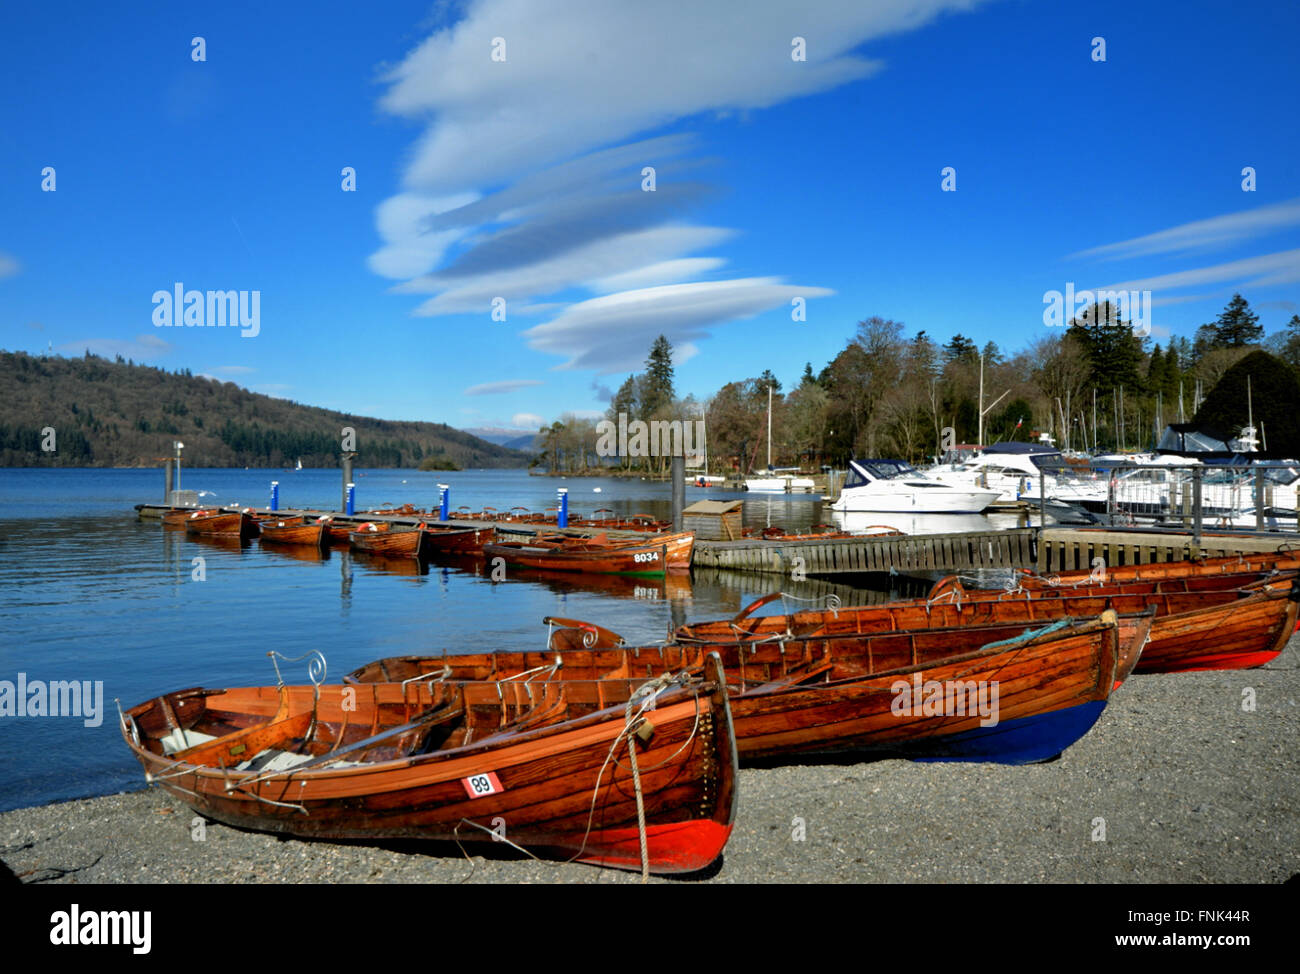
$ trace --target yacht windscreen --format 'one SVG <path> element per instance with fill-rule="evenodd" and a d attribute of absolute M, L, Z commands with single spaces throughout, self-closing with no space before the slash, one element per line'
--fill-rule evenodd
<path fill-rule="evenodd" d="M 872 479 L 883 480 L 898 479 L 911 476 L 919 476 L 918 472 L 906 462 L 894 460 L 876 459 L 854 461 L 854 465 L 863 469 Z M 854 486 L 853 477 L 858 471 L 853 471 L 849 481 L 845 486 Z M 858 484 L 865 483 L 865 479 L 858 477 Z"/>

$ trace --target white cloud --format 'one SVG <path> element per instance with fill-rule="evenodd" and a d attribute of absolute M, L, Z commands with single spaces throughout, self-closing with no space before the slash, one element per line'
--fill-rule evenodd
<path fill-rule="evenodd" d="M 553 320 L 528 332 L 533 347 L 569 357 L 568 366 L 611 371 L 639 365 L 647 342 L 662 332 L 675 341 L 681 361 L 695 353 L 706 327 L 769 310 L 796 295 L 811 297 L 831 292 L 764 279 L 688 283 L 724 267 L 723 257 L 687 255 L 725 242 L 731 230 L 685 225 L 683 211 L 714 190 L 688 178 L 695 141 L 685 133 L 626 142 L 693 115 L 762 109 L 874 75 L 883 65 L 853 52 L 868 41 L 919 28 L 946 12 L 971 10 L 989 0 L 825 0 L 800 7 L 776 0 L 751 0 L 739 15 L 735 5 L 676 0 L 652 4 L 595 0 L 548 4 L 527 0 L 470 0 L 455 23 L 440 19 L 436 30 L 383 75 L 382 109 L 426 123 L 403 174 L 404 193 L 383 204 L 375 215 L 386 246 L 369 259 L 372 271 L 405 282 L 393 292 L 432 295 L 414 311 L 418 315 L 489 314 L 493 297 L 504 297 L 509 315 L 549 312 L 551 303 L 537 300 L 579 287 L 605 297 L 562 308 Z M 619 317 L 605 326 L 588 319 L 595 309 L 614 310 Z M 642 168 L 656 168 L 656 192 L 642 192 Z M 805 43 L 806 61 L 790 57 L 795 36 Z M 496 37 L 505 40 L 505 60 L 492 59 Z"/>
<path fill-rule="evenodd" d="M 523 413 L 516 413 L 511 417 L 510 424 L 516 428 L 530 430 L 535 430 L 539 428 L 543 425 L 544 421 L 543 417 L 537 414 Z"/>
<path fill-rule="evenodd" d="M 733 108 L 761 108 L 870 75 L 881 66 L 848 53 L 866 39 L 917 26 L 943 9 L 974 6 L 970 0 L 895 0 L 823 2 L 795 12 L 783 3 L 750 3 L 740 17 L 732 6 L 683 2 L 655 5 L 576 0 L 559 5 L 522 0 L 487 0 L 469 5 L 462 21 L 427 38 L 383 78 L 392 83 L 380 106 L 397 115 L 438 120 L 420 140 L 406 178 L 409 187 L 444 193 L 469 184 L 501 183 L 573 155 L 703 111 Z M 795 34 L 807 38 L 807 62 L 792 62 L 790 40 Z M 492 60 L 493 38 L 505 40 L 506 61 Z"/>
<path fill-rule="evenodd" d="M 1300 281 L 1300 248 L 1210 266 L 1108 285 L 1101 290 L 1165 290 L 1231 281 L 1238 282 L 1240 287 L 1295 283 Z"/>
<path fill-rule="evenodd" d="M 466 192 L 454 196 L 435 199 L 412 194 L 403 194 L 387 199 L 376 208 L 376 228 L 386 245 L 368 259 L 368 265 L 373 272 L 388 278 L 403 279 L 426 273 L 440 263 L 449 247 L 465 235 L 463 230 L 446 230 L 436 233 L 425 232 L 424 227 L 430 218 L 473 202 L 480 196 L 476 193 Z"/>
<path fill-rule="evenodd" d="M 21 269 L 19 262 L 8 254 L 0 253 L 0 279 L 17 275 Z"/>
<path fill-rule="evenodd" d="M 713 245 L 732 236 L 731 232 L 721 228 L 682 226 L 666 226 L 619 235 L 551 257 L 540 257 L 532 263 L 512 269 L 492 272 L 454 281 L 434 275 L 393 288 L 400 293 L 437 290 L 442 292 L 417 307 L 415 313 L 421 317 L 461 312 L 489 312 L 494 296 L 506 297 L 508 314 L 517 301 L 522 307 L 534 296 L 550 295 L 585 281 L 593 281 L 619 273 L 642 262 L 660 264 L 664 255 L 686 252 Z"/>
<path fill-rule="evenodd" d="M 472 386 L 464 390 L 463 394 L 468 396 L 501 394 L 515 391 L 522 388 L 540 386 L 544 384 L 541 380 L 505 380 Z"/>
<path fill-rule="evenodd" d="M 108 358 L 113 358 L 118 355 L 132 360 L 143 361 L 157 358 L 169 353 L 174 348 L 171 344 L 151 333 L 143 333 L 130 340 L 99 338 L 68 342 L 57 347 L 57 351 L 71 355 L 78 355 L 88 350 L 93 354 Z"/>
<path fill-rule="evenodd" d="M 789 304 L 794 297 L 812 298 L 833 294 L 829 289 L 798 287 L 786 284 L 775 278 L 753 278 L 669 285 L 603 296 L 575 304 L 552 320 L 523 332 L 533 349 L 569 357 L 561 368 L 591 368 L 603 374 L 640 369 L 646 348 L 662 333 L 673 343 L 691 346 L 677 357 L 682 362 L 696 350 L 689 342 L 708 336 L 707 327 L 752 316 Z"/>
<path fill-rule="evenodd" d="M 1089 249 L 1073 254 L 1070 258 L 1103 257 L 1113 259 L 1194 250 L 1219 248 L 1291 226 L 1300 225 L 1300 199 L 1191 222 L 1141 237 Z"/>

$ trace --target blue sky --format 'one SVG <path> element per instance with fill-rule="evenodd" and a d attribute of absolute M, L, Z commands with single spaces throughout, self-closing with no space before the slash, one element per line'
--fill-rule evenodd
<path fill-rule="evenodd" d="M 361 414 L 479 426 L 533 428 L 567 411 L 596 413 L 661 331 L 679 347 L 678 390 L 702 396 L 770 367 L 789 387 L 809 360 L 819 370 L 868 315 L 883 315 L 943 341 L 956 332 L 1015 351 L 1045 333 L 1044 293 L 1107 286 L 1153 292 L 1153 340 L 1191 335 L 1241 290 L 1272 334 L 1300 309 L 1300 147 L 1295 118 L 1300 81 L 1300 4 L 1268 3 L 904 0 L 744 3 L 486 0 L 456 4 L 141 4 L 115 12 L 90 4 L 23 6 L 5 12 L 0 54 L 0 348 L 79 354 L 82 349 L 215 376 L 266 393 Z M 154 326 L 154 294 L 184 288 L 260 292 L 258 331 Z M 793 297 L 806 299 L 806 322 L 790 320 Z M 942 191 L 944 166 L 955 169 L 955 192 Z M 355 169 L 356 191 L 343 191 L 343 167 Z M 492 319 L 492 298 L 504 297 L 505 321 Z M 643 190 L 645 166 L 655 167 L 655 192 Z M 806 60 L 792 59 L 794 37 L 803 37 Z M 1255 191 L 1243 191 L 1243 168 L 1254 169 Z"/>

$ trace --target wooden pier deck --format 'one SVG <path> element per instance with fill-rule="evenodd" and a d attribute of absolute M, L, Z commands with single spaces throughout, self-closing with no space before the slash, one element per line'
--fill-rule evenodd
<path fill-rule="evenodd" d="M 1093 568 L 1095 558 L 1103 558 L 1107 567 L 1176 561 L 1198 556 L 1213 557 L 1277 551 L 1282 544 L 1300 545 L 1297 535 L 1276 534 L 1253 536 L 1237 534 L 1201 534 L 1199 546 L 1190 532 L 1139 531 L 1102 528 L 1077 529 L 1045 528 L 1039 531 L 1036 559 L 1026 566 L 1045 573 Z"/>
<path fill-rule="evenodd" d="M 974 532 L 903 536 L 864 536 L 848 539 L 696 541 L 692 563 L 694 568 L 777 574 L 793 579 L 865 573 L 948 574 L 991 569 L 1034 569 L 1043 573 L 1093 568 L 1095 558 L 1103 558 L 1107 567 L 1271 551 L 1285 545 L 1300 548 L 1300 536 L 1289 534 L 1253 535 L 1216 533 L 1202 533 L 1198 544 L 1191 533 L 1102 528 L 1026 527 Z M 593 527 L 559 529 L 553 524 L 522 521 L 488 521 L 451 518 L 447 523 L 527 536 L 541 532 L 580 535 L 592 533 Z M 341 523 L 385 521 L 412 526 L 431 516 L 370 513 L 332 516 Z M 322 513 L 318 511 L 252 509 L 260 517 Z M 140 505 L 137 510 L 141 518 L 158 518 L 167 508 L 162 505 Z M 627 530 L 607 530 L 611 538 L 654 538 L 653 534 Z"/>
<path fill-rule="evenodd" d="M 1034 562 L 1034 528 L 910 536 L 891 536 L 820 540 L 806 539 L 791 541 L 749 539 L 737 541 L 696 541 L 693 564 L 697 566 L 789 575 L 799 570 L 808 575 L 879 572 L 935 572 L 950 573 L 968 570 L 1030 567 Z"/>

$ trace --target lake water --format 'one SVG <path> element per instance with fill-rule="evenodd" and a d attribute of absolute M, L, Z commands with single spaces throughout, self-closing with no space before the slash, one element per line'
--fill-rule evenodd
<path fill-rule="evenodd" d="M 635 642 L 654 642 L 683 621 L 729 616 L 778 585 L 794 598 L 819 599 L 832 591 L 850 604 L 924 592 L 903 579 L 887 590 L 855 589 L 840 583 L 714 571 L 670 580 L 524 575 L 495 583 L 469 563 L 437 565 L 418 575 L 411 564 L 368 560 L 337 549 L 324 558 L 301 558 L 254 543 L 242 548 L 203 542 L 136 517 L 134 504 L 161 502 L 164 478 L 155 470 L 0 469 L 0 681 L 79 681 L 102 685 L 101 719 L 71 716 L 0 716 L 0 810 L 123 791 L 143 784 L 140 767 L 120 740 L 114 698 L 127 708 L 163 692 L 194 686 L 264 685 L 276 681 L 268 650 L 295 657 L 316 649 L 326 656 L 330 681 L 371 659 L 396 654 L 538 649 L 545 645 L 544 615 L 556 615 L 597 621 Z M 521 470 L 438 472 L 356 470 L 357 509 L 408 503 L 435 508 L 439 481 L 451 485 L 451 507 L 555 508 L 558 487 L 568 487 L 572 514 L 589 514 L 599 509 L 669 517 L 669 484 L 629 479 L 531 477 Z M 271 480 L 280 481 L 280 507 L 337 507 L 341 495 L 339 470 L 184 469 L 181 487 L 209 492 L 205 503 L 268 506 Z M 797 529 L 832 520 L 828 506 L 809 496 L 754 496 L 691 488 L 686 499 L 745 498 L 745 524 Z M 897 522 L 908 533 L 988 527 L 985 517 Z M 280 663 L 286 682 L 306 682 L 305 663 Z M 196 581 L 196 558 L 201 558 L 204 578 Z M 868 523 L 888 523 L 886 515 L 871 515 Z"/>

